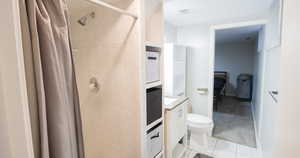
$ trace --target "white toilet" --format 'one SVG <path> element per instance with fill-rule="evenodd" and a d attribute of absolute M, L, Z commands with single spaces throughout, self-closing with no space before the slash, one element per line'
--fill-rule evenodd
<path fill-rule="evenodd" d="M 208 137 L 209 137 L 214 125 L 213 124 L 213 120 L 212 120 L 209 118 L 198 114 L 194 114 L 190 113 L 187 116 L 187 122 L 189 137 L 188 142 L 189 148 L 196 151 L 210 156 L 208 145 Z"/>

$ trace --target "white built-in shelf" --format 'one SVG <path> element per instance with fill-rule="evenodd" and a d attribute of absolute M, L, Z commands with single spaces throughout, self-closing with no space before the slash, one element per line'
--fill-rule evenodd
<path fill-rule="evenodd" d="M 157 47 L 162 48 L 163 47 L 163 43 L 147 42 L 145 42 L 145 46 Z"/>
<path fill-rule="evenodd" d="M 146 131 L 147 131 L 153 127 L 161 122 L 163 122 L 163 118 L 161 118 L 157 120 L 148 125 L 147 124 Z"/>
<path fill-rule="evenodd" d="M 163 152 L 160 152 L 159 154 L 154 157 L 156 158 L 162 158 L 163 156 Z"/>
<path fill-rule="evenodd" d="M 162 84 L 162 82 L 160 81 L 156 81 L 154 82 L 146 83 L 146 87 L 145 85 L 146 89 L 147 89 L 159 86 L 163 85 Z"/>

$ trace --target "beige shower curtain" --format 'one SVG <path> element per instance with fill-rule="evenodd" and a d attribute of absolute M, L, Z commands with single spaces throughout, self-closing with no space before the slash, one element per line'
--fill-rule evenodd
<path fill-rule="evenodd" d="M 35 158 L 84 158 L 83 142 L 78 95 L 76 83 L 73 63 L 70 43 L 68 25 L 68 16 L 66 0 L 20 0 L 20 6 L 23 44 L 28 92 L 28 96 L 30 108 Z"/>

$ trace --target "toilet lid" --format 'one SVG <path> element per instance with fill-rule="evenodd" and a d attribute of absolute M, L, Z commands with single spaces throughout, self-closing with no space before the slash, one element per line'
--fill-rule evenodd
<path fill-rule="evenodd" d="M 212 124 L 213 122 L 212 120 L 207 117 L 197 114 L 188 114 L 187 119 L 188 122 L 195 124 L 205 125 Z"/>

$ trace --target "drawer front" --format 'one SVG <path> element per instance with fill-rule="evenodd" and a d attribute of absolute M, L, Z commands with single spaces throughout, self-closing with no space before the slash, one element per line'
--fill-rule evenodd
<path fill-rule="evenodd" d="M 168 117 L 167 128 L 168 126 L 167 132 L 168 130 L 168 142 L 169 144 L 172 148 L 175 147 L 179 140 L 185 135 L 187 131 L 186 120 L 187 107 L 188 101 L 185 101 L 185 102 L 178 106 L 176 108 L 169 112 Z"/>
<path fill-rule="evenodd" d="M 162 117 L 162 87 L 160 86 L 156 87 L 154 87 L 146 90 L 147 92 L 146 100 L 147 120 L 147 125 L 148 125 L 154 122 Z"/>
<path fill-rule="evenodd" d="M 177 141 L 179 141 L 185 134 L 187 129 L 186 126 L 186 107 L 187 102 L 185 102 L 183 103 L 175 109 L 174 108 L 173 117 L 175 121 L 174 122 L 175 129 L 173 130 L 177 131 L 173 133 L 177 134 L 175 136 Z"/>
<path fill-rule="evenodd" d="M 157 81 L 161 80 L 160 79 L 160 54 L 157 52 L 147 52 L 146 58 L 147 56 L 146 73 L 146 81 L 147 83 Z"/>
<path fill-rule="evenodd" d="M 148 158 L 153 158 L 157 155 L 162 151 L 163 141 L 163 132 L 162 125 L 159 126 L 147 134 L 147 152 Z"/>

